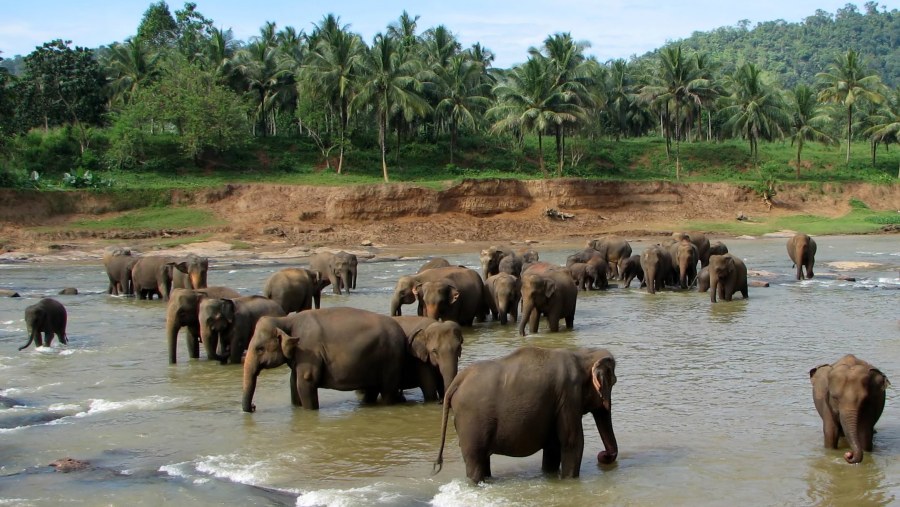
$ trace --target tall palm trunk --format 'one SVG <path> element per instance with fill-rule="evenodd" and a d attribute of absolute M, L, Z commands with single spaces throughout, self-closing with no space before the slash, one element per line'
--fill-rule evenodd
<path fill-rule="evenodd" d="M 384 181 L 389 182 L 386 160 L 386 134 L 388 127 L 387 111 L 382 113 L 379 131 L 379 136 L 381 151 L 381 155 Z"/>
<path fill-rule="evenodd" d="M 847 131 L 848 129 L 847 142 L 848 142 L 847 149 L 846 162 L 849 166 L 850 158 L 850 154 L 852 134 L 852 105 L 848 107 L 848 126 Z"/>
<path fill-rule="evenodd" d="M 557 167 L 557 177 L 562 177 L 563 162 L 562 139 L 561 125 L 556 125 L 555 129 L 556 145 Z"/>
<path fill-rule="evenodd" d="M 544 161 L 542 146 L 542 134 L 540 130 L 538 131 L 539 151 L 539 166 L 542 173 L 546 178 L 547 172 L 545 168 Z"/>

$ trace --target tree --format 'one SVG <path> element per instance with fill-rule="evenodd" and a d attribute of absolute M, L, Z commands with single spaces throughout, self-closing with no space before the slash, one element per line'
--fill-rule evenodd
<path fill-rule="evenodd" d="M 132 38 L 123 43 L 114 43 L 104 56 L 102 60 L 107 73 L 110 90 L 110 102 L 114 104 L 123 104 L 128 103 L 137 90 L 156 76 L 159 53 L 152 50 L 150 46 L 141 38 Z"/>
<path fill-rule="evenodd" d="M 847 125 L 847 149 L 846 162 L 849 166 L 852 136 L 853 116 L 854 106 L 861 100 L 866 100 L 880 104 L 883 100 L 883 96 L 880 92 L 882 87 L 880 79 L 876 74 L 869 73 L 866 63 L 862 62 L 858 53 L 851 49 L 844 54 L 838 56 L 829 66 L 827 71 L 817 74 L 817 78 L 823 82 L 824 87 L 817 96 L 820 101 L 833 103 L 841 105 L 845 108 Z"/>
<path fill-rule="evenodd" d="M 882 142 L 886 144 L 895 143 L 900 144 L 900 85 L 893 90 L 888 98 L 880 114 L 873 118 L 873 126 L 866 130 L 865 134 L 871 138 L 873 142 Z M 900 178 L 900 167 L 898 167 L 898 178 Z"/>
<path fill-rule="evenodd" d="M 192 61 L 202 55 L 203 49 L 210 37 L 214 28 L 213 21 L 203 16 L 200 12 L 196 10 L 196 3 L 190 2 L 185 2 L 184 8 L 175 12 L 175 16 L 177 27 L 177 45 L 182 54 Z"/>
<path fill-rule="evenodd" d="M 816 98 L 816 92 L 807 85 L 797 85 L 790 94 L 788 102 L 792 135 L 792 144 L 796 143 L 797 147 L 796 172 L 796 178 L 800 180 L 801 168 L 801 157 L 804 141 L 819 141 L 830 144 L 835 141 L 821 129 L 820 125 L 827 124 L 829 118 L 822 110 Z"/>
<path fill-rule="evenodd" d="M 367 108 L 373 111 L 378 124 L 384 182 L 389 181 L 386 159 L 386 136 L 389 129 L 389 117 L 397 111 L 405 111 L 408 115 L 425 113 L 431 108 L 422 95 L 424 86 L 416 77 L 418 70 L 417 62 L 413 60 L 404 60 L 398 49 L 398 43 L 396 39 L 380 33 L 374 37 L 372 46 L 361 61 L 361 74 L 359 91 L 351 103 L 351 110 L 361 111 Z"/>
<path fill-rule="evenodd" d="M 760 138 L 769 140 L 784 136 L 784 127 L 788 125 L 789 119 L 778 91 L 763 79 L 762 71 L 754 65 L 748 63 L 740 67 L 729 79 L 731 94 L 728 100 L 729 105 L 720 112 L 726 119 L 725 128 L 730 128 L 733 135 L 740 135 L 749 141 L 751 155 L 755 161 L 758 157 L 758 143 Z"/>
<path fill-rule="evenodd" d="M 6 137 L 12 133 L 15 110 L 14 87 L 14 78 L 4 67 L 0 67 L 0 150 L 1 152 Z M 4 59 L 0 57 L 0 63 Z"/>
<path fill-rule="evenodd" d="M 446 67 L 436 67 L 435 72 L 435 82 L 440 99 L 435 109 L 437 114 L 448 121 L 451 135 L 450 150 L 450 162 L 454 163 L 454 152 L 457 143 L 459 126 L 463 125 L 475 129 L 477 125 L 477 117 L 485 111 L 492 101 L 486 96 L 490 93 L 488 86 L 481 78 L 483 72 L 480 63 L 473 61 L 462 55 L 456 55 L 451 57 Z"/>
<path fill-rule="evenodd" d="M 170 11 L 168 6 L 164 0 L 160 0 L 151 4 L 145 12 L 138 27 L 136 39 L 139 39 L 151 47 L 157 48 L 168 47 L 174 44 L 177 39 L 178 26 Z"/>
<path fill-rule="evenodd" d="M 236 70 L 243 79 L 244 87 L 254 106 L 252 115 L 254 120 L 254 133 L 264 136 L 277 134 L 276 125 L 276 119 L 280 107 L 284 102 L 285 95 L 293 95 L 295 83 L 293 74 L 282 65 L 282 61 L 278 59 L 278 47 L 267 45 L 263 37 L 251 43 L 236 54 L 235 58 Z"/>

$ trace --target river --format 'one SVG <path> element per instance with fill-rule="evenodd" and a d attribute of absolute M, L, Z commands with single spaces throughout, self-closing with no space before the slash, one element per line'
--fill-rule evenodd
<path fill-rule="evenodd" d="M 525 344 L 553 347 L 604 346 L 616 355 L 618 381 L 612 392 L 614 423 L 620 451 L 615 465 L 599 468 L 595 456 L 603 447 L 590 415 L 584 418 L 585 448 L 580 479 L 560 480 L 540 473 L 540 453 L 527 458 L 492 457 L 493 481 L 470 487 L 451 424 L 442 472 L 431 476 L 440 436 L 441 405 L 422 403 L 420 393 L 408 391 L 408 403 L 392 406 L 361 406 L 353 393 L 320 390 L 319 412 L 292 408 L 288 396 L 286 367 L 261 373 L 253 415 L 241 412 L 241 368 L 188 358 L 181 338 L 178 365 L 168 365 L 164 334 L 164 303 L 105 295 L 106 277 L 102 265 L 0 265 L 0 288 L 15 288 L 24 298 L 0 298 L 0 396 L 14 401 L 14 407 L 0 406 L 0 505 L 353 505 L 701 505 L 885 505 L 900 502 L 900 401 L 891 387 L 874 446 L 861 465 L 846 465 L 841 451 L 823 448 L 821 422 L 812 402 L 808 369 L 853 352 L 900 382 L 900 238 L 893 236 L 819 237 L 815 280 L 795 282 L 783 239 L 725 239 L 731 251 L 772 285 L 750 288 L 750 299 L 711 304 L 708 294 L 667 290 L 652 296 L 635 288 L 579 293 L 574 330 L 533 335 L 519 337 L 514 327 L 488 321 L 466 330 L 461 367 L 477 360 L 502 356 Z M 326 290 L 322 306 L 351 306 L 387 313 L 394 281 L 424 263 L 420 260 L 360 263 L 357 292 L 339 297 Z M 24 307 L 67 286 L 78 287 L 79 296 L 54 296 L 69 308 L 68 344 L 16 351 L 25 342 Z M 284 263 L 212 261 L 209 284 L 232 286 L 244 294 L 260 293 L 264 280 Z M 91 462 L 90 470 L 60 474 L 47 464 L 67 456 Z M 836 281 L 827 262 L 850 261 L 872 263 L 846 273 L 857 281 Z M 537 245 L 542 259 L 561 263 L 580 246 L 544 251 Z M 479 269 L 477 253 L 446 255 L 451 262 Z M 632 243 L 637 254 L 650 242 Z"/>

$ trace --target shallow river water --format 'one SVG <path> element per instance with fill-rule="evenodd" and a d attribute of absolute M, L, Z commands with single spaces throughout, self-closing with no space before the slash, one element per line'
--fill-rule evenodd
<path fill-rule="evenodd" d="M 253 415 L 241 412 L 241 368 L 190 359 L 180 338 L 178 365 L 168 365 L 164 334 L 164 304 L 105 295 L 106 277 L 102 265 L 0 265 L 0 288 L 16 288 L 26 297 L 0 299 L 0 395 L 17 403 L 0 409 L 0 505 L 425 505 L 883 505 L 900 503 L 900 401 L 891 387 L 874 446 L 861 465 L 846 465 L 841 451 L 822 448 L 821 421 L 812 403 L 808 370 L 852 352 L 880 367 L 895 383 L 900 381 L 900 239 L 896 236 L 818 237 L 817 278 L 795 282 L 783 239 L 726 240 L 730 249 L 772 285 L 767 288 L 750 287 L 750 300 L 711 304 L 707 293 L 669 291 L 651 295 L 635 288 L 579 293 L 574 330 L 548 333 L 519 337 L 514 327 L 488 321 L 466 330 L 461 367 L 477 360 L 502 356 L 527 343 L 550 347 L 605 346 L 616 355 L 618 382 L 613 390 L 613 420 L 620 451 L 615 465 L 598 467 L 595 456 L 603 447 L 590 415 L 584 418 L 585 448 L 580 479 L 560 480 L 540 473 L 540 453 L 527 458 L 492 457 L 493 481 L 479 486 L 468 485 L 454 430 L 450 427 L 443 471 L 431 476 L 440 436 L 441 405 L 422 403 L 420 392 L 408 391 L 408 403 L 392 406 L 361 406 L 353 393 L 320 390 L 320 411 L 295 410 L 289 402 L 286 367 L 261 373 Z M 56 296 L 69 310 L 69 345 L 16 351 L 25 341 L 23 308 L 66 285 L 79 288 L 81 296 Z M 423 260 L 360 263 L 358 293 L 335 297 L 327 287 L 322 306 L 352 306 L 387 313 L 394 281 L 402 274 L 415 272 Z M 219 262 L 210 269 L 209 284 L 231 286 L 246 294 L 259 293 L 265 278 L 285 264 Z M 837 281 L 826 262 L 859 261 L 875 265 L 846 272 L 858 281 Z M 91 462 L 91 470 L 63 474 L 46 465 L 67 456 Z M 539 250 L 542 259 L 561 263 L 581 245 L 562 250 Z M 450 261 L 478 269 L 477 253 L 447 256 Z M 634 242 L 636 254 L 650 243 Z"/>

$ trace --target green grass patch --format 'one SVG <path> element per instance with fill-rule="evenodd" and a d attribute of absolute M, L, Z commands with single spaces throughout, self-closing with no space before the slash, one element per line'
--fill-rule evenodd
<path fill-rule="evenodd" d="M 171 239 L 161 241 L 157 244 L 162 248 L 171 248 L 205 241 L 209 240 L 213 235 L 209 233 L 195 235 L 183 236 Z"/>
<path fill-rule="evenodd" d="M 197 228 L 212 227 L 225 224 L 208 211 L 181 207 L 171 207 L 169 208 L 144 208 L 125 213 L 117 217 L 100 219 L 83 219 L 72 221 L 63 228 L 67 230 L 94 230 L 98 231 L 123 229 L 132 230 L 190 229 Z M 60 228 L 54 227 L 40 227 L 34 229 L 39 232 L 51 232 Z"/>
<path fill-rule="evenodd" d="M 847 214 L 840 217 L 832 218 L 810 215 L 799 215 L 773 218 L 768 220 L 751 217 L 749 221 L 716 222 L 698 221 L 689 223 L 688 228 L 696 230 L 707 230 L 736 235 L 758 235 L 785 230 L 791 230 L 800 231 L 811 235 L 852 234 L 870 233 L 879 231 L 883 225 L 892 224 L 900 224 L 900 213 L 893 211 L 873 211 L 865 207 L 855 207 Z"/>

